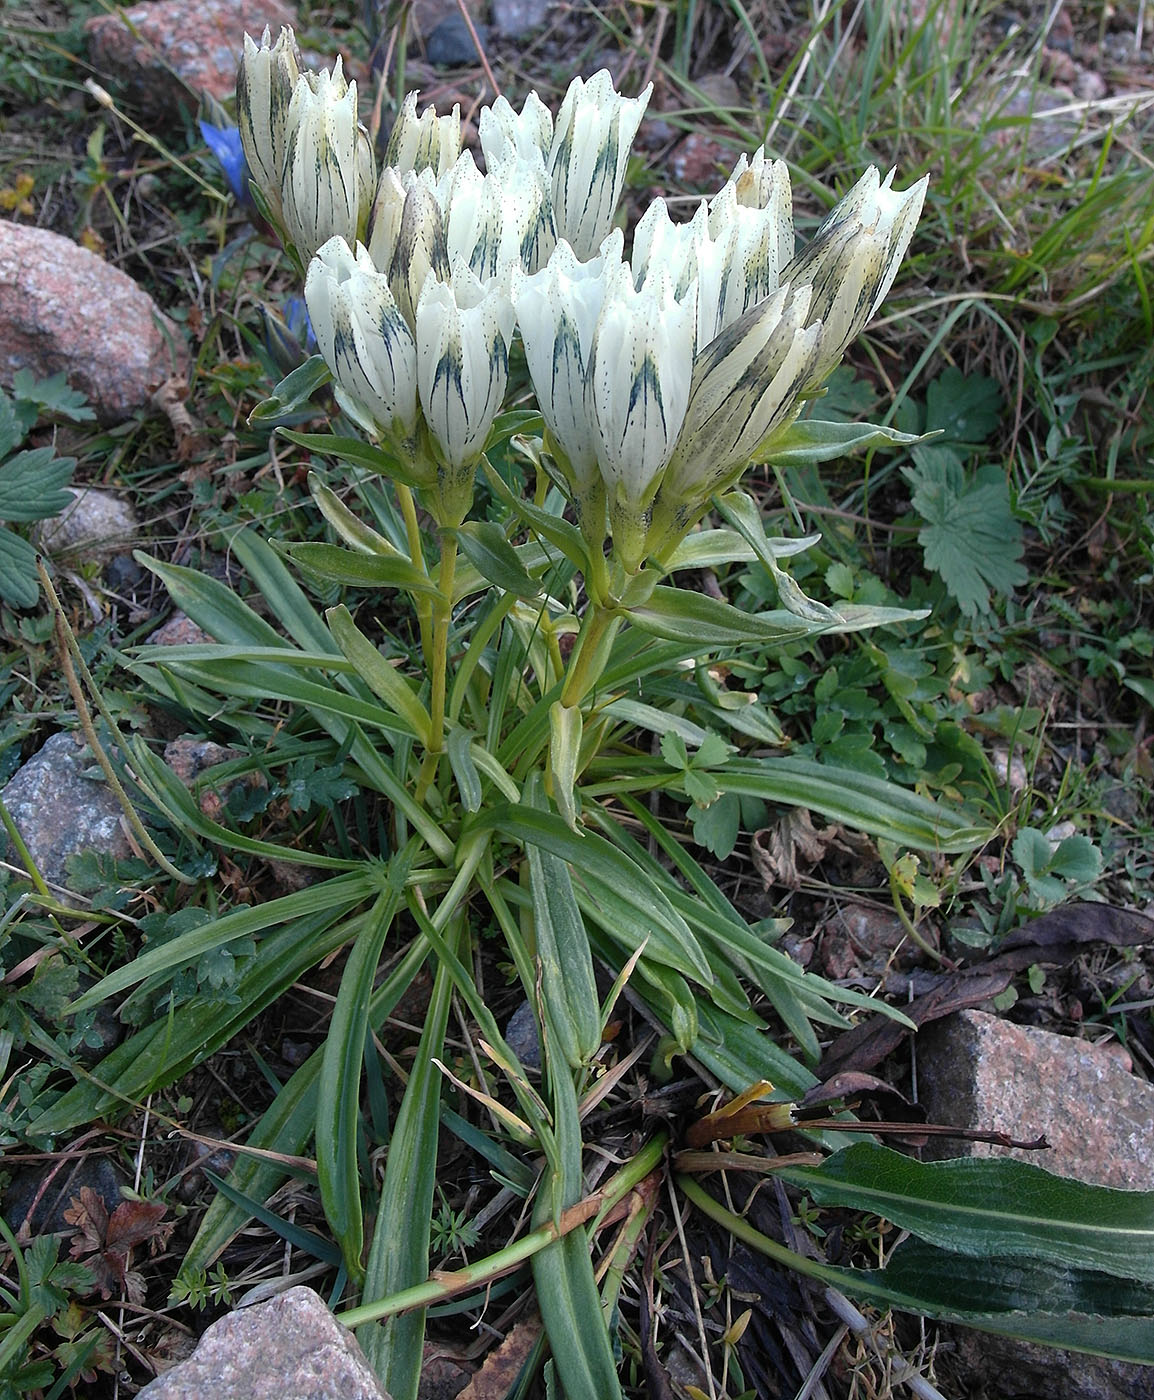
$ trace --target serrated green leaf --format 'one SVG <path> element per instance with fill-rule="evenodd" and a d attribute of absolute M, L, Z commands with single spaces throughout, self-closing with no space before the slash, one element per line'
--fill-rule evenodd
<path fill-rule="evenodd" d="M 663 758 L 668 765 L 676 769 L 685 769 L 689 762 L 688 753 L 685 741 L 681 735 L 670 730 L 662 735 L 660 743 L 660 750 Z"/>
<path fill-rule="evenodd" d="M 926 431 L 942 430 L 946 442 L 978 445 L 986 441 L 1001 420 L 1003 403 L 1000 390 L 996 380 L 980 374 L 964 374 L 955 366 L 949 366 L 928 385 L 926 397 Z"/>
<path fill-rule="evenodd" d="M 18 452 L 0 467 L 0 519 L 16 522 L 27 522 L 58 514 L 72 504 L 74 496 L 64 488 L 70 479 L 76 464 L 75 458 L 56 456 L 52 446 Z"/>
<path fill-rule="evenodd" d="M 1053 873 L 1065 879 L 1084 884 L 1095 882 L 1102 870 L 1102 853 L 1087 836 L 1076 834 L 1063 839 L 1054 852 L 1051 863 Z"/>
<path fill-rule="evenodd" d="M 1028 573 L 1020 561 L 1023 548 L 1021 526 L 1012 514 L 1008 489 L 1002 470 L 993 464 L 979 469 L 968 482 L 962 464 L 951 455 L 914 449 L 915 466 L 902 469 L 914 487 L 913 506 L 926 522 L 918 536 L 927 566 L 939 574 L 964 614 L 971 616 L 990 610 L 990 592 L 1006 593 L 1028 581 Z"/>
<path fill-rule="evenodd" d="M 86 394 L 69 386 L 65 370 L 44 379 L 38 379 L 29 369 L 20 369 L 13 377 L 12 390 L 15 397 L 37 406 L 49 414 L 57 414 L 74 421 L 90 421 L 96 416 L 93 408 L 87 406 Z"/>
<path fill-rule="evenodd" d="M 36 552 L 28 542 L 8 529 L 0 527 L 0 596 L 17 607 L 28 608 L 35 606 L 39 593 L 36 575 Z"/>
<path fill-rule="evenodd" d="M 4 458 L 23 440 L 28 426 L 22 421 L 10 397 L 0 387 L 0 459 Z"/>

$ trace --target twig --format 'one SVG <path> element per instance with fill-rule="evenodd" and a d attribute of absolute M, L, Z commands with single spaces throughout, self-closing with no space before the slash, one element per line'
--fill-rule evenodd
<path fill-rule="evenodd" d="M 851 1302 L 836 1289 L 826 1288 L 824 1295 L 826 1302 L 838 1317 L 859 1339 L 863 1340 L 878 1357 L 889 1365 L 895 1379 L 909 1387 L 920 1400 L 946 1400 L 941 1392 L 926 1379 L 917 1368 L 879 1341 L 873 1327 Z"/>

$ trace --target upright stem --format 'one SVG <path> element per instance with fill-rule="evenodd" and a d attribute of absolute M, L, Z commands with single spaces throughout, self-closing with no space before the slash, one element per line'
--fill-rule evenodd
<path fill-rule="evenodd" d="M 414 497 L 410 488 L 400 483 L 395 483 L 395 489 L 405 526 L 409 554 L 412 564 L 422 571 L 426 570 Z M 427 660 L 432 648 L 432 606 L 426 595 L 418 595 L 414 598 L 421 640 L 422 650 Z"/>
<path fill-rule="evenodd" d="M 561 697 L 561 704 L 568 708 L 578 706 L 599 677 L 594 668 L 602 639 L 615 619 L 613 611 L 595 602 L 591 602 L 582 620 L 581 628 L 570 662 Z"/>
<path fill-rule="evenodd" d="M 438 595 L 434 601 L 432 617 L 432 654 L 429 658 L 431 677 L 430 715 L 431 719 L 429 742 L 418 778 L 416 798 L 419 803 L 423 801 L 434 778 L 443 748 L 445 717 L 448 648 L 452 614 L 452 598 L 458 545 L 454 534 L 443 532 L 441 538 L 442 546 L 438 582 Z"/>

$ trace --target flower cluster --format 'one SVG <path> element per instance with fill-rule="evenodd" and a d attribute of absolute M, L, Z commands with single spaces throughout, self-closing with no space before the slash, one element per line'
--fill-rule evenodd
<path fill-rule="evenodd" d="M 344 82 L 339 59 L 332 73 L 303 72 L 290 30 L 271 45 L 267 30 L 260 46 L 247 37 L 238 89 L 240 129 L 250 168 L 267 208 L 308 271 L 305 294 L 316 337 L 344 410 L 372 435 L 405 446 L 440 524 L 458 524 L 470 507 L 474 471 L 507 387 L 509 346 L 516 325 L 547 432 L 547 450 L 577 508 L 582 530 L 598 552 L 607 533 L 626 572 L 669 550 L 701 516 L 713 494 L 735 481 L 755 457 L 769 453 L 885 298 L 911 239 L 924 200 L 926 179 L 902 193 L 870 169 L 795 255 L 790 182 L 784 162 L 743 155 L 725 186 L 685 224 L 675 224 L 659 198 L 638 223 L 629 260 L 613 222 L 631 146 L 649 97 L 622 98 L 605 72 L 572 83 L 555 120 L 534 92 L 517 113 L 503 97 L 481 112 L 478 131 L 485 171 L 461 144 L 459 111 L 440 116 L 408 97 L 393 131 L 379 179 L 366 135 L 356 122 L 356 84 Z"/>

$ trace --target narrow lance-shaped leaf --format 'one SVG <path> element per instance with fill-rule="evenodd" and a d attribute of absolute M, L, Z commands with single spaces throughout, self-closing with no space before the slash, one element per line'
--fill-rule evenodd
<path fill-rule="evenodd" d="M 1122 1191 L 1057 1177 L 1032 1164 L 1010 1159 L 971 1159 L 923 1164 L 892 1150 L 862 1142 L 839 1153 L 817 1168 L 786 1169 L 782 1176 L 804 1190 L 817 1202 L 872 1211 L 940 1247 L 983 1256 L 1024 1256 L 1154 1282 L 1154 1192 Z"/>

